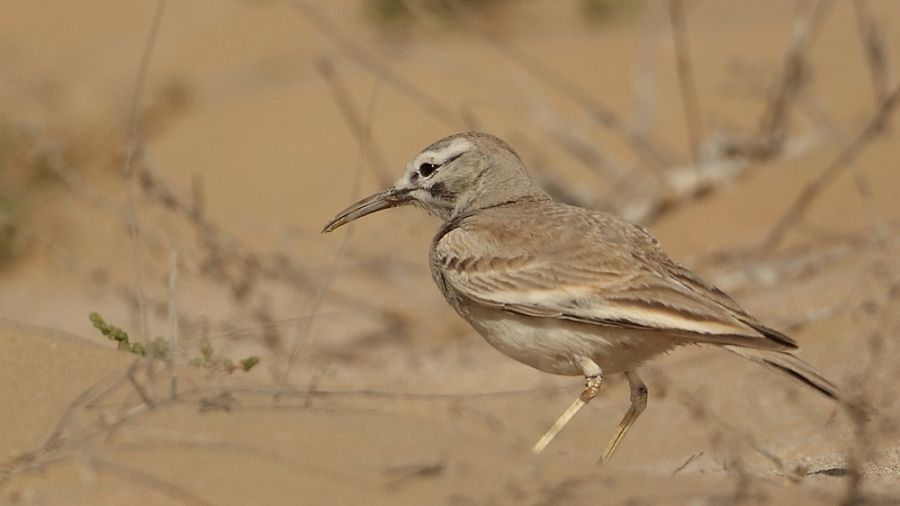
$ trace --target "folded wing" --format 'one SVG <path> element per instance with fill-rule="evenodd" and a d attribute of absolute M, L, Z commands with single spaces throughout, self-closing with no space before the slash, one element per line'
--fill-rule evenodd
<path fill-rule="evenodd" d="M 577 234 L 562 241 L 550 234 L 536 241 L 534 236 L 517 243 L 514 238 L 524 236 L 501 228 L 480 227 L 477 222 L 463 224 L 444 234 L 434 246 L 433 259 L 447 287 L 457 295 L 486 306 L 529 317 L 556 318 L 596 325 L 656 331 L 691 341 L 769 349 L 791 349 L 797 347 L 791 339 L 762 325 L 722 292 L 703 282 L 687 270 L 671 261 L 656 245 L 655 240 L 641 228 L 633 226 L 615 237 L 604 237 L 600 226 L 592 226 L 582 218 L 564 232 Z M 603 244 L 610 240 L 619 240 L 618 245 Z"/>

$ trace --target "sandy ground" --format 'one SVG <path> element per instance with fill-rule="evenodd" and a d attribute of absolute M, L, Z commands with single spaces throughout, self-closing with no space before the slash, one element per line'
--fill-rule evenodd
<path fill-rule="evenodd" d="M 83 0 L 76 9 L 68 2 L 11 1 L 0 20 L 0 175 L 0 218 L 16 217 L 15 255 L 0 271 L 0 504 L 352 504 L 827 504 L 900 501 L 896 388 L 900 322 L 900 243 L 897 238 L 900 143 L 892 126 L 866 144 L 832 180 L 818 177 L 874 116 L 880 100 L 868 67 L 853 3 L 840 1 L 825 10 L 807 50 L 807 84 L 792 105 L 787 146 L 771 158 L 728 165 L 712 154 L 723 139 L 754 134 L 784 67 L 795 13 L 811 3 L 694 0 L 684 10 L 707 167 L 742 172 L 694 197 L 669 197 L 663 213 L 644 221 L 671 254 L 726 289 L 762 320 L 795 336 L 803 356 L 851 393 L 878 405 L 879 414 L 861 426 L 841 408 L 787 380 L 720 350 L 680 349 L 644 368 L 650 404 L 610 465 L 595 464 L 627 405 L 627 386 L 617 377 L 539 458 L 527 453 L 536 439 L 579 392 L 581 379 L 549 376 L 515 363 L 490 348 L 448 308 L 430 280 L 424 254 L 438 221 L 409 209 L 373 216 L 337 234 L 320 236 L 321 225 L 346 204 L 399 175 L 410 155 L 444 134 L 476 127 L 509 139 L 543 182 L 571 200 L 625 212 L 657 193 L 651 181 L 636 189 L 618 186 L 609 170 L 641 171 L 645 161 L 622 137 L 595 123 L 577 94 L 541 77 L 562 78 L 664 148 L 667 161 L 655 170 L 685 173 L 691 154 L 666 2 L 627 9 L 597 23 L 585 23 L 579 1 L 502 1 L 461 25 L 426 17 L 405 33 L 379 31 L 358 1 L 289 3 L 272 0 L 168 2 L 141 87 L 139 174 L 152 176 L 156 188 L 123 179 L 135 82 L 156 6 L 151 2 Z M 178 340 L 173 363 L 141 359 L 115 348 L 87 319 L 92 310 L 135 335 Z M 721 256 L 760 244 L 812 180 L 824 182 L 800 221 L 776 247 L 748 256 Z M 871 2 L 885 56 L 888 85 L 900 61 L 900 6 L 887 0 Z M 262 359 L 254 370 L 225 372 L 221 362 L 253 355 Z M 348 107 L 370 133 L 364 166 Z M 191 367 L 206 342 L 214 349 L 210 366 Z M 138 225 L 137 244 L 129 238 L 130 218 Z"/>

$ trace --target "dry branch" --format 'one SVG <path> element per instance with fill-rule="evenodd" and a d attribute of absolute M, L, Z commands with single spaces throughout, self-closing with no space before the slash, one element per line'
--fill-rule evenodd
<path fill-rule="evenodd" d="M 748 139 L 739 139 L 729 145 L 727 151 L 730 155 L 759 160 L 767 159 L 781 152 L 788 137 L 791 105 L 802 93 L 808 83 L 810 75 L 809 53 L 829 12 L 833 0 L 799 0 L 792 24 L 790 38 L 778 82 L 774 89 L 761 117 L 756 135 Z"/>
<path fill-rule="evenodd" d="M 179 350 L 179 326 L 177 296 L 178 266 L 178 255 L 177 251 L 170 252 L 169 267 L 169 282 L 168 286 L 169 298 L 168 312 L 169 322 L 169 351 L 166 356 L 166 364 L 170 379 L 170 399 L 174 400 L 177 396 L 177 382 L 178 380 L 175 368 Z"/>
<path fill-rule="evenodd" d="M 374 171 L 375 177 L 380 186 L 387 186 L 392 182 L 393 178 L 383 155 L 375 143 L 371 142 L 371 137 L 364 119 L 355 106 L 349 92 L 331 60 L 326 57 L 322 57 L 317 60 L 316 69 L 328 85 L 335 102 L 348 126 L 356 138 L 358 144 L 364 143 L 367 147 L 367 152 L 363 154 Z"/>
<path fill-rule="evenodd" d="M 898 86 L 886 96 L 873 116 L 862 130 L 850 144 L 844 149 L 834 161 L 830 164 L 814 179 L 808 183 L 771 231 L 760 247 L 763 251 L 777 248 L 791 229 L 799 222 L 815 199 L 834 179 L 842 170 L 846 168 L 873 139 L 883 132 L 885 122 L 893 112 L 900 96 L 900 86 Z"/>
<path fill-rule="evenodd" d="M 122 171 L 127 190 L 126 218 L 132 247 L 134 268 L 136 278 L 138 301 L 138 311 L 141 339 L 149 339 L 149 330 L 145 304 L 145 298 L 143 265 L 141 251 L 140 236 L 134 190 L 134 163 L 139 154 L 142 144 L 140 133 L 140 122 L 139 105 L 148 69 L 161 23 L 167 0 L 158 0 L 151 26 L 143 50 L 133 90 L 128 138 L 125 161 Z"/>
<path fill-rule="evenodd" d="M 876 104 L 883 102 L 889 91 L 889 78 L 888 65 L 883 38 L 869 0 L 854 0 L 854 7 L 867 62 L 871 77 Z"/>
<path fill-rule="evenodd" d="M 399 91 L 422 105 L 425 110 L 436 119 L 448 126 L 454 127 L 460 122 L 456 114 L 436 99 L 432 97 L 408 80 L 395 72 L 378 56 L 344 34 L 344 31 L 334 24 L 307 0 L 292 0 L 291 5 L 304 16 L 317 31 L 330 41 L 347 56 L 362 68 L 368 71 Z"/>
<path fill-rule="evenodd" d="M 676 67 L 690 146 L 690 151 L 695 166 L 699 163 L 699 150 L 702 133 L 702 126 L 699 102 L 695 84 L 692 63 L 690 55 L 684 11 L 683 0 L 669 0 L 669 14 L 672 30 L 673 40 L 676 56 Z"/>
<path fill-rule="evenodd" d="M 770 155 L 780 149 L 787 135 L 790 109 L 791 104 L 807 83 L 809 78 L 809 60 L 808 55 L 832 4 L 832 0 L 807 0 L 800 2 L 792 26 L 790 43 L 787 50 L 779 83 L 761 122 L 761 132 L 765 154 Z"/>
<path fill-rule="evenodd" d="M 643 24 L 640 47 L 637 59 L 637 64 L 634 79 L 634 104 L 631 122 L 633 131 L 646 138 L 654 127 L 658 113 L 659 98 L 658 85 L 658 79 L 660 60 L 660 35 L 665 22 L 664 14 L 661 9 L 648 8 Z"/>
<path fill-rule="evenodd" d="M 177 194 L 151 167 L 144 165 L 139 174 L 140 187 L 146 196 L 168 210 L 182 216 L 194 230 L 206 256 L 200 264 L 202 272 L 230 289 L 233 298 L 238 302 L 245 301 L 264 279 L 294 288 L 301 293 L 315 294 L 315 279 L 308 269 L 301 266 L 284 254 L 260 254 L 249 250 L 235 238 L 230 236 L 216 224 L 207 217 L 201 203 L 196 200 L 188 201 Z M 381 312 L 364 298 L 341 293 L 331 295 L 337 300 L 355 309 L 371 313 Z M 196 181 L 191 195 L 203 195 Z"/>
<path fill-rule="evenodd" d="M 337 251 L 327 272 L 327 279 L 321 284 L 318 292 L 313 300 L 310 312 L 310 317 L 305 320 L 300 331 L 296 337 L 292 346 L 282 373 L 277 379 L 280 386 L 287 383 L 290 373 L 299 351 L 307 340 L 314 318 L 319 311 L 337 273 L 338 263 L 343 257 L 349 244 L 353 229 L 349 229 L 345 235 Z M 380 81 L 376 81 L 370 97 L 365 117 L 360 124 L 358 156 L 357 165 L 354 175 L 350 201 L 354 201 L 358 198 L 362 169 L 365 164 L 366 154 L 369 150 L 372 118 L 377 102 Z"/>
<path fill-rule="evenodd" d="M 456 17 L 467 29 L 484 40 L 507 59 L 523 69 L 536 79 L 553 88 L 582 107 L 593 122 L 607 129 L 624 140 L 633 149 L 634 153 L 650 167 L 659 167 L 667 165 L 673 158 L 660 142 L 649 138 L 629 125 L 607 106 L 603 104 L 584 88 L 520 49 L 499 34 L 486 29 L 478 19 L 474 16 L 458 1 L 450 0 L 448 4 Z"/>

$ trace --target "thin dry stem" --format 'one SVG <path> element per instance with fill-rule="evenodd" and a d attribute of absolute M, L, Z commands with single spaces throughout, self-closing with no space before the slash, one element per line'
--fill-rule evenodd
<path fill-rule="evenodd" d="M 654 4 L 649 4 L 646 10 L 643 32 L 634 80 L 634 110 L 631 122 L 631 127 L 636 134 L 645 137 L 649 136 L 655 124 L 658 113 L 658 106 L 659 96 L 657 79 L 659 71 L 660 40 L 661 28 L 665 24 L 663 9 L 651 8 Z"/>
<path fill-rule="evenodd" d="M 282 373 L 278 378 L 278 384 L 283 385 L 287 383 L 290 373 L 299 351 L 307 340 L 314 320 L 336 275 L 339 261 L 343 258 L 346 249 L 349 244 L 353 229 L 349 228 L 334 256 L 326 279 L 322 284 L 312 304 L 310 317 L 305 320 L 292 346 Z M 359 140 L 359 155 L 351 192 L 351 201 L 355 201 L 358 197 L 362 168 L 364 166 L 368 149 L 372 119 L 377 101 L 380 81 L 376 81 L 369 99 L 364 124 Z"/>
<path fill-rule="evenodd" d="M 854 0 L 854 8 L 865 53 L 866 59 L 870 73 L 875 101 L 877 105 L 883 102 L 889 92 L 889 72 L 883 37 L 869 0 Z"/>
<path fill-rule="evenodd" d="M 702 125 L 699 101 L 696 89 L 692 61 L 690 55 L 684 9 L 683 0 L 669 0 L 669 15 L 672 29 L 673 41 L 676 57 L 676 67 L 690 146 L 691 155 L 695 166 L 699 164 L 699 151 L 702 133 Z"/>
<path fill-rule="evenodd" d="M 536 79 L 551 87 L 583 107 L 592 121 L 614 133 L 631 146 L 637 156 L 651 168 L 665 166 L 672 158 L 659 141 L 647 137 L 630 126 L 608 107 L 600 102 L 589 92 L 558 72 L 523 51 L 497 33 L 484 28 L 478 18 L 470 14 L 460 2 L 451 0 L 448 4 L 459 21 L 473 33 L 479 36 L 507 59 L 526 71 Z"/>
<path fill-rule="evenodd" d="M 392 70 L 384 61 L 373 52 L 368 50 L 351 38 L 345 35 L 345 31 L 334 24 L 307 0 L 292 0 L 291 5 L 304 16 L 317 31 L 333 43 L 347 56 L 357 64 L 400 92 L 416 101 L 433 117 L 448 126 L 456 126 L 459 122 L 456 114 L 440 102 L 426 93 L 413 83 Z"/>
<path fill-rule="evenodd" d="M 166 357 L 166 363 L 170 379 L 170 399 L 174 400 L 177 396 L 177 383 L 178 379 L 175 367 L 175 360 L 177 356 L 179 348 L 179 327 L 177 297 L 178 265 L 178 252 L 173 250 L 170 254 L 169 263 L 169 305 L 168 309 L 169 317 L 169 351 Z"/>
<path fill-rule="evenodd" d="M 364 158 L 372 168 L 377 182 L 382 186 L 387 186 L 392 182 L 393 178 L 383 155 L 377 145 L 371 141 L 371 134 L 367 132 L 367 126 L 364 119 L 355 106 L 349 92 L 330 58 L 322 56 L 317 61 L 316 68 L 330 89 L 335 102 L 339 109 L 346 123 L 356 138 L 359 144 L 363 144 L 363 137 L 369 135 L 369 140 L 364 144 L 368 147 Z"/>
<path fill-rule="evenodd" d="M 800 221 L 816 198 L 834 179 L 840 172 L 846 168 L 871 141 L 883 132 L 885 121 L 893 112 L 900 96 L 900 86 L 898 86 L 887 95 L 873 116 L 862 130 L 850 144 L 844 149 L 834 161 L 830 164 L 814 179 L 806 185 L 779 221 L 772 229 L 759 249 L 770 250 L 777 248 L 782 242 L 790 230 Z"/>
<path fill-rule="evenodd" d="M 126 151 L 126 156 L 122 172 L 126 181 L 127 195 L 126 217 L 132 248 L 138 298 L 138 311 L 141 339 L 146 341 L 149 337 L 149 329 L 145 304 L 145 297 L 143 265 L 141 252 L 139 224 L 135 199 L 134 187 L 135 183 L 134 172 L 134 162 L 138 155 L 142 145 L 140 134 L 140 119 L 139 106 L 147 73 L 161 23 L 167 0 L 158 0 L 149 32 L 144 47 L 135 82 L 132 96 L 128 145 Z"/>
<path fill-rule="evenodd" d="M 762 152 L 756 154 L 766 157 L 778 152 L 787 137 L 790 107 L 792 103 L 807 83 L 809 75 L 808 55 L 824 21 L 830 11 L 832 0 L 801 0 L 798 4 L 797 11 L 792 25 L 790 41 L 786 54 L 779 83 L 768 105 L 761 122 Z"/>
<path fill-rule="evenodd" d="M 145 165 L 139 175 L 142 190 L 146 196 L 168 210 L 182 215 L 193 228 L 207 256 L 200 264 L 201 271 L 217 282 L 221 282 L 230 288 L 232 295 L 237 302 L 244 303 L 261 280 L 277 281 L 302 293 L 314 293 L 315 282 L 307 269 L 301 266 L 285 255 L 277 254 L 262 255 L 250 250 L 235 238 L 230 236 L 208 217 L 202 207 L 202 186 L 196 178 L 192 188 L 193 199 L 188 201 L 176 194 L 152 168 Z M 379 313 L 365 298 L 337 292 L 334 297 L 352 308 L 370 313 Z"/>
<path fill-rule="evenodd" d="M 549 135 L 551 140 L 574 159 L 590 170 L 609 180 L 619 180 L 631 172 L 630 168 L 610 154 L 606 153 L 594 146 L 592 141 L 572 126 L 570 122 L 560 116 L 549 104 L 548 100 L 543 100 L 537 90 L 532 87 L 525 87 L 525 91 L 531 105 L 530 110 L 534 111 L 533 117 L 536 121 L 538 126 Z"/>
<path fill-rule="evenodd" d="M 673 476 L 677 474 L 686 468 L 698 458 L 704 455 L 704 451 L 699 452 L 695 453 L 690 456 L 680 465 L 672 472 Z"/>

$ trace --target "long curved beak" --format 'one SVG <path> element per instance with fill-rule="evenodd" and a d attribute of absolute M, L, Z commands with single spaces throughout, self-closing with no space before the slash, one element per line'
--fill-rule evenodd
<path fill-rule="evenodd" d="M 410 190 L 391 187 L 384 191 L 374 194 L 355 203 L 340 212 L 330 221 L 325 225 L 322 231 L 324 233 L 330 232 L 350 222 L 367 215 L 386 209 L 403 205 L 409 203 L 412 199 L 409 194 Z"/>

